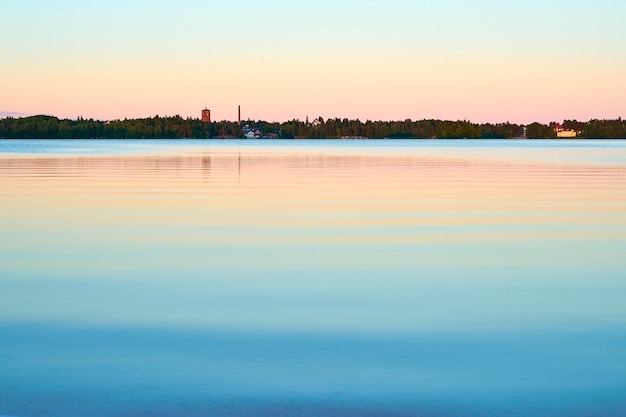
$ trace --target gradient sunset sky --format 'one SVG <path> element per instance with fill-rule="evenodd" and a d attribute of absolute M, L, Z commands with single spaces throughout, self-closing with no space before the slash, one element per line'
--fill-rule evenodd
<path fill-rule="evenodd" d="M 176 115 L 198 117 L 205 106 L 212 110 L 214 120 L 235 120 L 239 104 L 244 118 L 278 121 L 308 117 L 345 117 L 366 120 L 440 119 L 522 123 L 626 117 L 626 0 L 537 0 L 515 1 L 489 0 L 391 0 L 381 1 L 353 0 L 251 1 L 185 0 L 173 1 L 121 0 L 95 1 L 73 0 L 0 0 L 0 114 L 48 114 L 60 117 L 108 119 Z"/>

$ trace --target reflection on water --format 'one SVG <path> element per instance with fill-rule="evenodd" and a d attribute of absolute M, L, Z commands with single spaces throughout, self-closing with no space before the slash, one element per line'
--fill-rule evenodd
<path fill-rule="evenodd" d="M 81 142 L 56 142 L 34 155 L 31 141 L 0 142 L 0 332 L 10 337 L 0 343 L 0 368 L 10 370 L 9 377 L 0 377 L 0 413 L 19 416 L 98 415 L 481 415 L 616 415 L 626 406 L 625 327 L 626 309 L 626 142 L 577 141 L 575 146 L 545 142 L 522 145 L 496 141 L 475 146 L 457 143 L 408 145 L 403 141 L 270 143 L 263 145 L 240 142 L 156 142 L 143 146 L 89 141 L 89 152 L 76 152 Z"/>

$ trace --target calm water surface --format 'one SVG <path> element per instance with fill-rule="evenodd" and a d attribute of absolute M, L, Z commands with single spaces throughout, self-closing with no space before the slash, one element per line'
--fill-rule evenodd
<path fill-rule="evenodd" d="M 100 416 L 616 416 L 626 415 L 626 141 L 4 141 L 0 141 L 0 415 L 23 417 Z"/>

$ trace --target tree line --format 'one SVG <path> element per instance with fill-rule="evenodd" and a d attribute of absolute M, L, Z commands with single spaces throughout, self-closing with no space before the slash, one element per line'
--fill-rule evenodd
<path fill-rule="evenodd" d="M 272 134 L 285 139 L 301 138 L 324 139 L 351 138 L 403 138 L 428 139 L 432 138 L 449 139 L 497 139 L 525 137 L 530 138 L 556 138 L 555 123 L 545 124 L 533 123 L 526 126 L 512 123 L 478 124 L 467 121 L 447 121 L 441 120 L 367 121 L 363 122 L 357 119 L 315 119 L 311 124 L 307 121 L 293 120 L 281 123 L 249 120 L 243 121 L 241 125 L 228 121 L 205 123 L 196 118 L 183 118 L 179 116 L 105 121 L 79 118 L 75 120 L 61 119 L 51 116 L 34 116 L 19 118 L 8 117 L 0 120 L 0 138 L 9 139 L 76 139 L 95 138 L 114 139 L 199 138 L 244 138 L 242 126 L 258 129 L 264 137 Z M 578 131 L 581 138 L 626 138 L 626 122 L 620 118 L 616 120 L 592 120 L 585 122 L 566 120 L 562 123 L 563 128 Z"/>

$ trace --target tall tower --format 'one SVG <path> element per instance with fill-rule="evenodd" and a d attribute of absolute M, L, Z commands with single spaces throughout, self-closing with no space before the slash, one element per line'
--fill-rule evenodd
<path fill-rule="evenodd" d="M 209 123 L 211 122 L 211 112 L 210 110 L 205 108 L 206 109 L 202 110 L 202 122 Z"/>
<path fill-rule="evenodd" d="M 241 107 L 239 104 L 238 109 L 238 124 L 241 125 Z"/>

